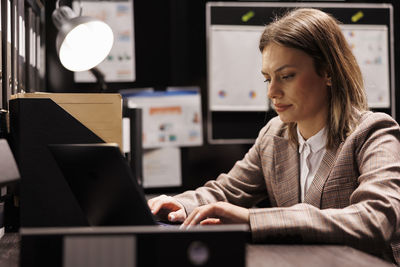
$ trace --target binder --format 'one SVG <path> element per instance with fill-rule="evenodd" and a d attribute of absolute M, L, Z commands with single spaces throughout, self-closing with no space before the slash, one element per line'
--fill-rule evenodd
<path fill-rule="evenodd" d="M 2 81 L 3 95 L 2 93 L 3 98 L 2 100 L 4 109 L 8 109 L 8 101 L 11 95 L 11 81 L 12 83 L 11 74 L 11 70 L 12 72 L 11 65 L 11 0 L 1 0 L 2 11 L 1 15 L 2 27 L 2 72 Z"/>
<path fill-rule="evenodd" d="M 34 40 L 33 38 L 34 46 L 33 45 L 34 53 L 34 58 L 33 56 L 34 64 L 34 78 L 33 76 L 35 92 L 36 91 L 41 91 L 39 84 L 40 80 L 39 79 L 39 73 L 40 65 L 39 67 L 40 61 L 40 14 L 35 12 L 34 17 L 34 25 L 35 23 L 34 32 Z"/>
<path fill-rule="evenodd" d="M 25 8 L 25 16 L 26 20 L 25 24 L 26 28 L 25 38 L 26 49 L 25 47 L 26 55 L 26 62 L 25 66 L 26 72 L 26 92 L 35 92 L 35 73 L 34 69 L 35 59 L 35 27 L 36 23 L 35 22 L 35 15 L 32 7 L 27 5 L 27 8 Z"/>
<path fill-rule="evenodd" d="M 46 39 L 46 18 L 45 7 L 42 0 L 36 0 L 35 4 L 36 16 L 36 71 L 37 73 L 35 78 L 36 80 L 36 89 L 39 91 L 46 91 L 45 69 L 46 61 L 46 45 L 45 47 Z"/>
<path fill-rule="evenodd" d="M 7 103 L 6 106 L 8 110 L 8 100 L 10 99 L 12 92 L 12 68 L 11 64 L 12 46 L 12 37 L 11 39 L 12 33 L 12 5 L 11 0 L 7 0 L 6 3 L 7 7 L 6 20 L 6 26 L 7 24 L 6 33 L 7 34 L 6 41 L 6 77 L 6 86 L 5 86 L 7 93 L 6 99 Z"/>
<path fill-rule="evenodd" d="M 3 88 L 2 84 L 3 76 L 3 71 L 2 56 L 3 52 L 2 47 L 2 43 L 3 25 L 2 18 L 0 18 L 0 109 L 4 109 L 5 107 L 3 101 Z M 3 6 L 3 4 L 1 0 L 0 2 L 0 14 L 2 14 Z"/>
<path fill-rule="evenodd" d="M 18 57 L 18 67 L 17 76 L 18 84 L 17 93 L 25 92 L 26 88 L 25 83 L 25 41 L 25 1 L 23 0 L 17 0 L 18 2 Z"/>
<path fill-rule="evenodd" d="M 17 81 L 17 71 L 18 46 L 17 39 L 18 33 L 17 20 L 18 22 L 17 7 L 17 0 L 11 0 L 11 30 L 12 28 L 11 35 L 11 69 L 12 67 L 11 76 L 11 94 L 15 94 L 17 91 L 18 82 Z"/>
<path fill-rule="evenodd" d="M 49 144 L 88 143 L 96 143 L 113 142 L 121 144 L 122 134 L 122 102 L 120 94 L 19 94 L 10 99 L 10 142 L 21 174 L 20 193 L 20 220 L 21 226 L 79 226 L 88 225 L 83 215 L 47 146 Z M 109 132 L 117 133 L 111 136 Z"/>
<path fill-rule="evenodd" d="M 39 89 L 42 91 L 46 91 L 46 76 L 45 78 L 46 72 L 46 34 L 45 15 L 45 8 L 41 9 L 40 21 L 39 38 L 39 61 L 38 65 L 39 69 Z"/>

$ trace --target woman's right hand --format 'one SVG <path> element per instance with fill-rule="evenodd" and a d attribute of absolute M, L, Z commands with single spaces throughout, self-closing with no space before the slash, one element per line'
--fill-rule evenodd
<path fill-rule="evenodd" d="M 148 206 L 150 207 L 151 211 L 154 215 L 158 215 L 161 217 L 167 217 L 168 221 L 173 222 L 182 222 L 186 219 L 187 215 L 185 210 L 182 204 L 177 201 L 177 200 L 170 196 L 162 195 L 159 196 L 148 200 Z"/>

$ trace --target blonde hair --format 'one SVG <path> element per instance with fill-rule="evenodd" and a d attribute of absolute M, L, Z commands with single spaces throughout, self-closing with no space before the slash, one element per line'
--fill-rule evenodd
<path fill-rule="evenodd" d="M 307 8 L 296 9 L 277 19 L 266 27 L 260 39 L 259 46 L 261 53 L 267 45 L 271 43 L 275 43 L 287 47 L 299 49 L 306 53 L 313 58 L 315 68 L 318 75 L 322 75 L 326 71 L 331 79 L 332 85 L 328 88 L 329 108 L 327 123 L 327 148 L 331 148 L 336 144 L 344 140 L 354 129 L 358 122 L 354 113 L 354 108 L 360 111 L 363 111 L 368 109 L 362 75 L 359 66 L 344 37 L 336 19 L 320 10 Z M 289 138 L 293 141 L 297 143 L 296 123 L 292 122 L 287 124 L 288 128 Z"/>

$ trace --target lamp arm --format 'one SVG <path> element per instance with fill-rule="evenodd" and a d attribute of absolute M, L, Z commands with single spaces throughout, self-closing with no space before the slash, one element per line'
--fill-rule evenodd
<path fill-rule="evenodd" d="M 82 10 L 83 8 L 81 0 L 77 0 L 79 1 L 80 9 L 79 16 L 82 16 Z M 59 7 L 59 4 L 60 0 L 57 0 L 56 3 L 56 9 L 60 8 Z"/>
<path fill-rule="evenodd" d="M 106 85 L 103 72 L 101 71 L 96 67 L 94 67 L 89 70 L 95 77 L 100 88 L 100 92 L 106 92 L 107 90 L 107 85 Z"/>

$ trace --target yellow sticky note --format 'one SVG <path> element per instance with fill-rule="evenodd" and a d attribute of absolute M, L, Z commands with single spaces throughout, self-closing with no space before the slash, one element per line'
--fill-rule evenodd
<path fill-rule="evenodd" d="M 364 17 L 364 13 L 362 11 L 358 11 L 358 12 L 354 14 L 351 18 L 351 21 L 354 23 L 358 21 Z"/>
<path fill-rule="evenodd" d="M 242 21 L 244 22 L 248 22 L 253 16 L 254 18 L 255 13 L 254 11 L 250 11 L 248 12 L 242 16 Z"/>

